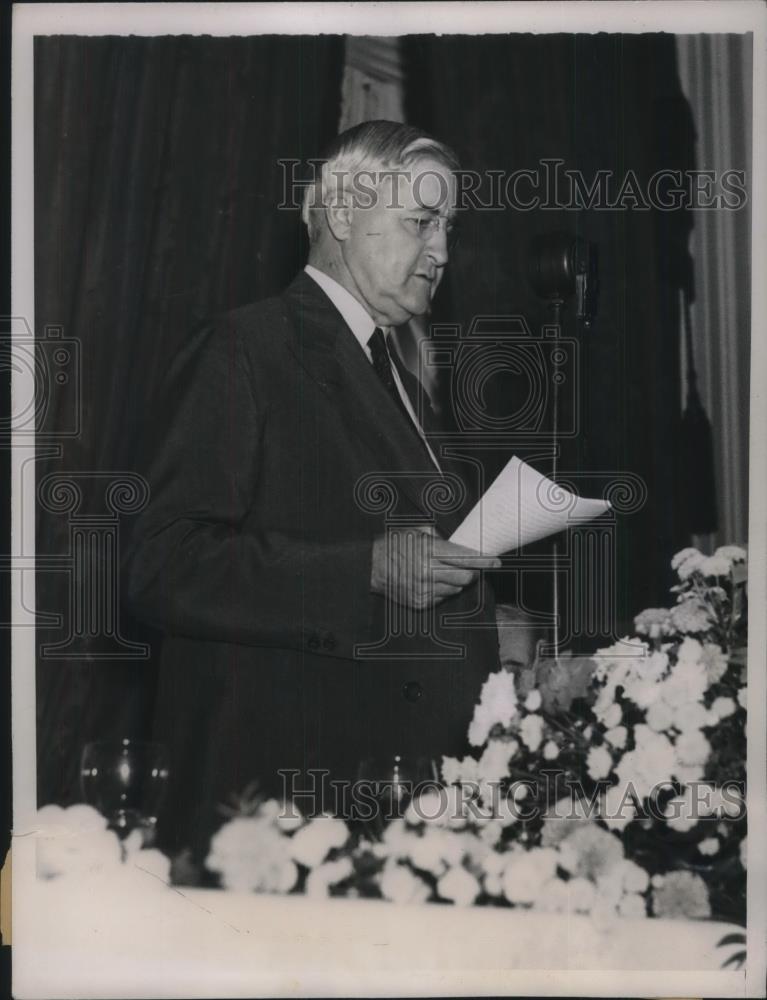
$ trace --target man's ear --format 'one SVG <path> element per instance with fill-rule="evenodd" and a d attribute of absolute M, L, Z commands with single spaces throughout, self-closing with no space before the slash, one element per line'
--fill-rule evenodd
<path fill-rule="evenodd" d="M 325 207 L 327 225 L 335 239 L 341 241 L 347 240 L 351 233 L 354 208 L 350 197 L 346 196 L 342 199 L 330 204 Z"/>

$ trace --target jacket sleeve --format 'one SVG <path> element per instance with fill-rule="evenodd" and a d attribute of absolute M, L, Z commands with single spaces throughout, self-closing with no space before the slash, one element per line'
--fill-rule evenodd
<path fill-rule="evenodd" d="M 226 319 L 219 325 L 200 329 L 185 346 L 172 369 L 157 418 L 152 421 L 151 459 L 145 467 L 151 498 L 135 524 L 125 569 L 128 601 L 137 617 L 167 633 L 208 640 L 303 649 L 330 656 L 353 657 L 355 643 L 370 641 L 373 596 L 370 592 L 372 541 L 324 544 L 262 531 L 252 513 L 259 475 L 259 456 L 268 413 L 267 404 L 259 396 L 239 330 Z"/>

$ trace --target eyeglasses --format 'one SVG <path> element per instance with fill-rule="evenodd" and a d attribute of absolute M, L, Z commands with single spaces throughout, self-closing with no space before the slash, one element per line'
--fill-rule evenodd
<path fill-rule="evenodd" d="M 424 243 L 429 242 L 437 232 L 444 228 L 448 250 L 453 250 L 459 239 L 459 229 L 455 220 L 440 216 L 428 216 L 408 216 L 403 219 L 403 223 Z"/>

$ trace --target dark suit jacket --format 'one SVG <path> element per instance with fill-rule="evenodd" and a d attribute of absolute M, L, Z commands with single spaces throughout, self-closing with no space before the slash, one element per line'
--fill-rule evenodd
<path fill-rule="evenodd" d="M 128 576 L 128 597 L 137 616 L 164 631 L 156 734 L 170 749 L 173 782 L 164 824 L 175 846 L 205 838 L 215 820 L 214 804 L 258 777 L 264 794 L 279 794 L 284 786 L 278 770 L 300 770 L 292 790 L 312 787 L 305 771 L 327 769 L 330 779 L 355 780 L 361 760 L 399 754 L 407 758 L 462 753 L 472 709 L 486 675 L 499 664 L 491 591 L 484 580 L 427 613 L 409 612 L 370 591 L 372 541 L 390 520 L 429 521 L 447 538 L 473 499 L 470 489 L 453 511 L 444 485 L 419 440 L 381 384 L 352 333 L 317 283 L 302 272 L 283 295 L 229 313 L 191 338 L 171 371 L 161 418 L 153 420 L 152 459 L 147 469 L 152 499 L 136 525 Z M 314 808 L 334 808 L 336 793 Z M 297 801 L 307 811 L 315 811 L 306 797 Z"/>

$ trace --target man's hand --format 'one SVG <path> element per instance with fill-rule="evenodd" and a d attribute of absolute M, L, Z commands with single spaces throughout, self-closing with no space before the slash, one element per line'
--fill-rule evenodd
<path fill-rule="evenodd" d="M 481 569 L 495 569 L 501 565 L 499 558 L 485 557 L 475 551 L 439 538 L 430 530 L 410 528 L 391 531 L 375 539 L 373 547 L 371 578 L 371 591 L 389 597 L 398 603 L 419 610 L 424 610 L 459 592 L 476 580 Z"/>

